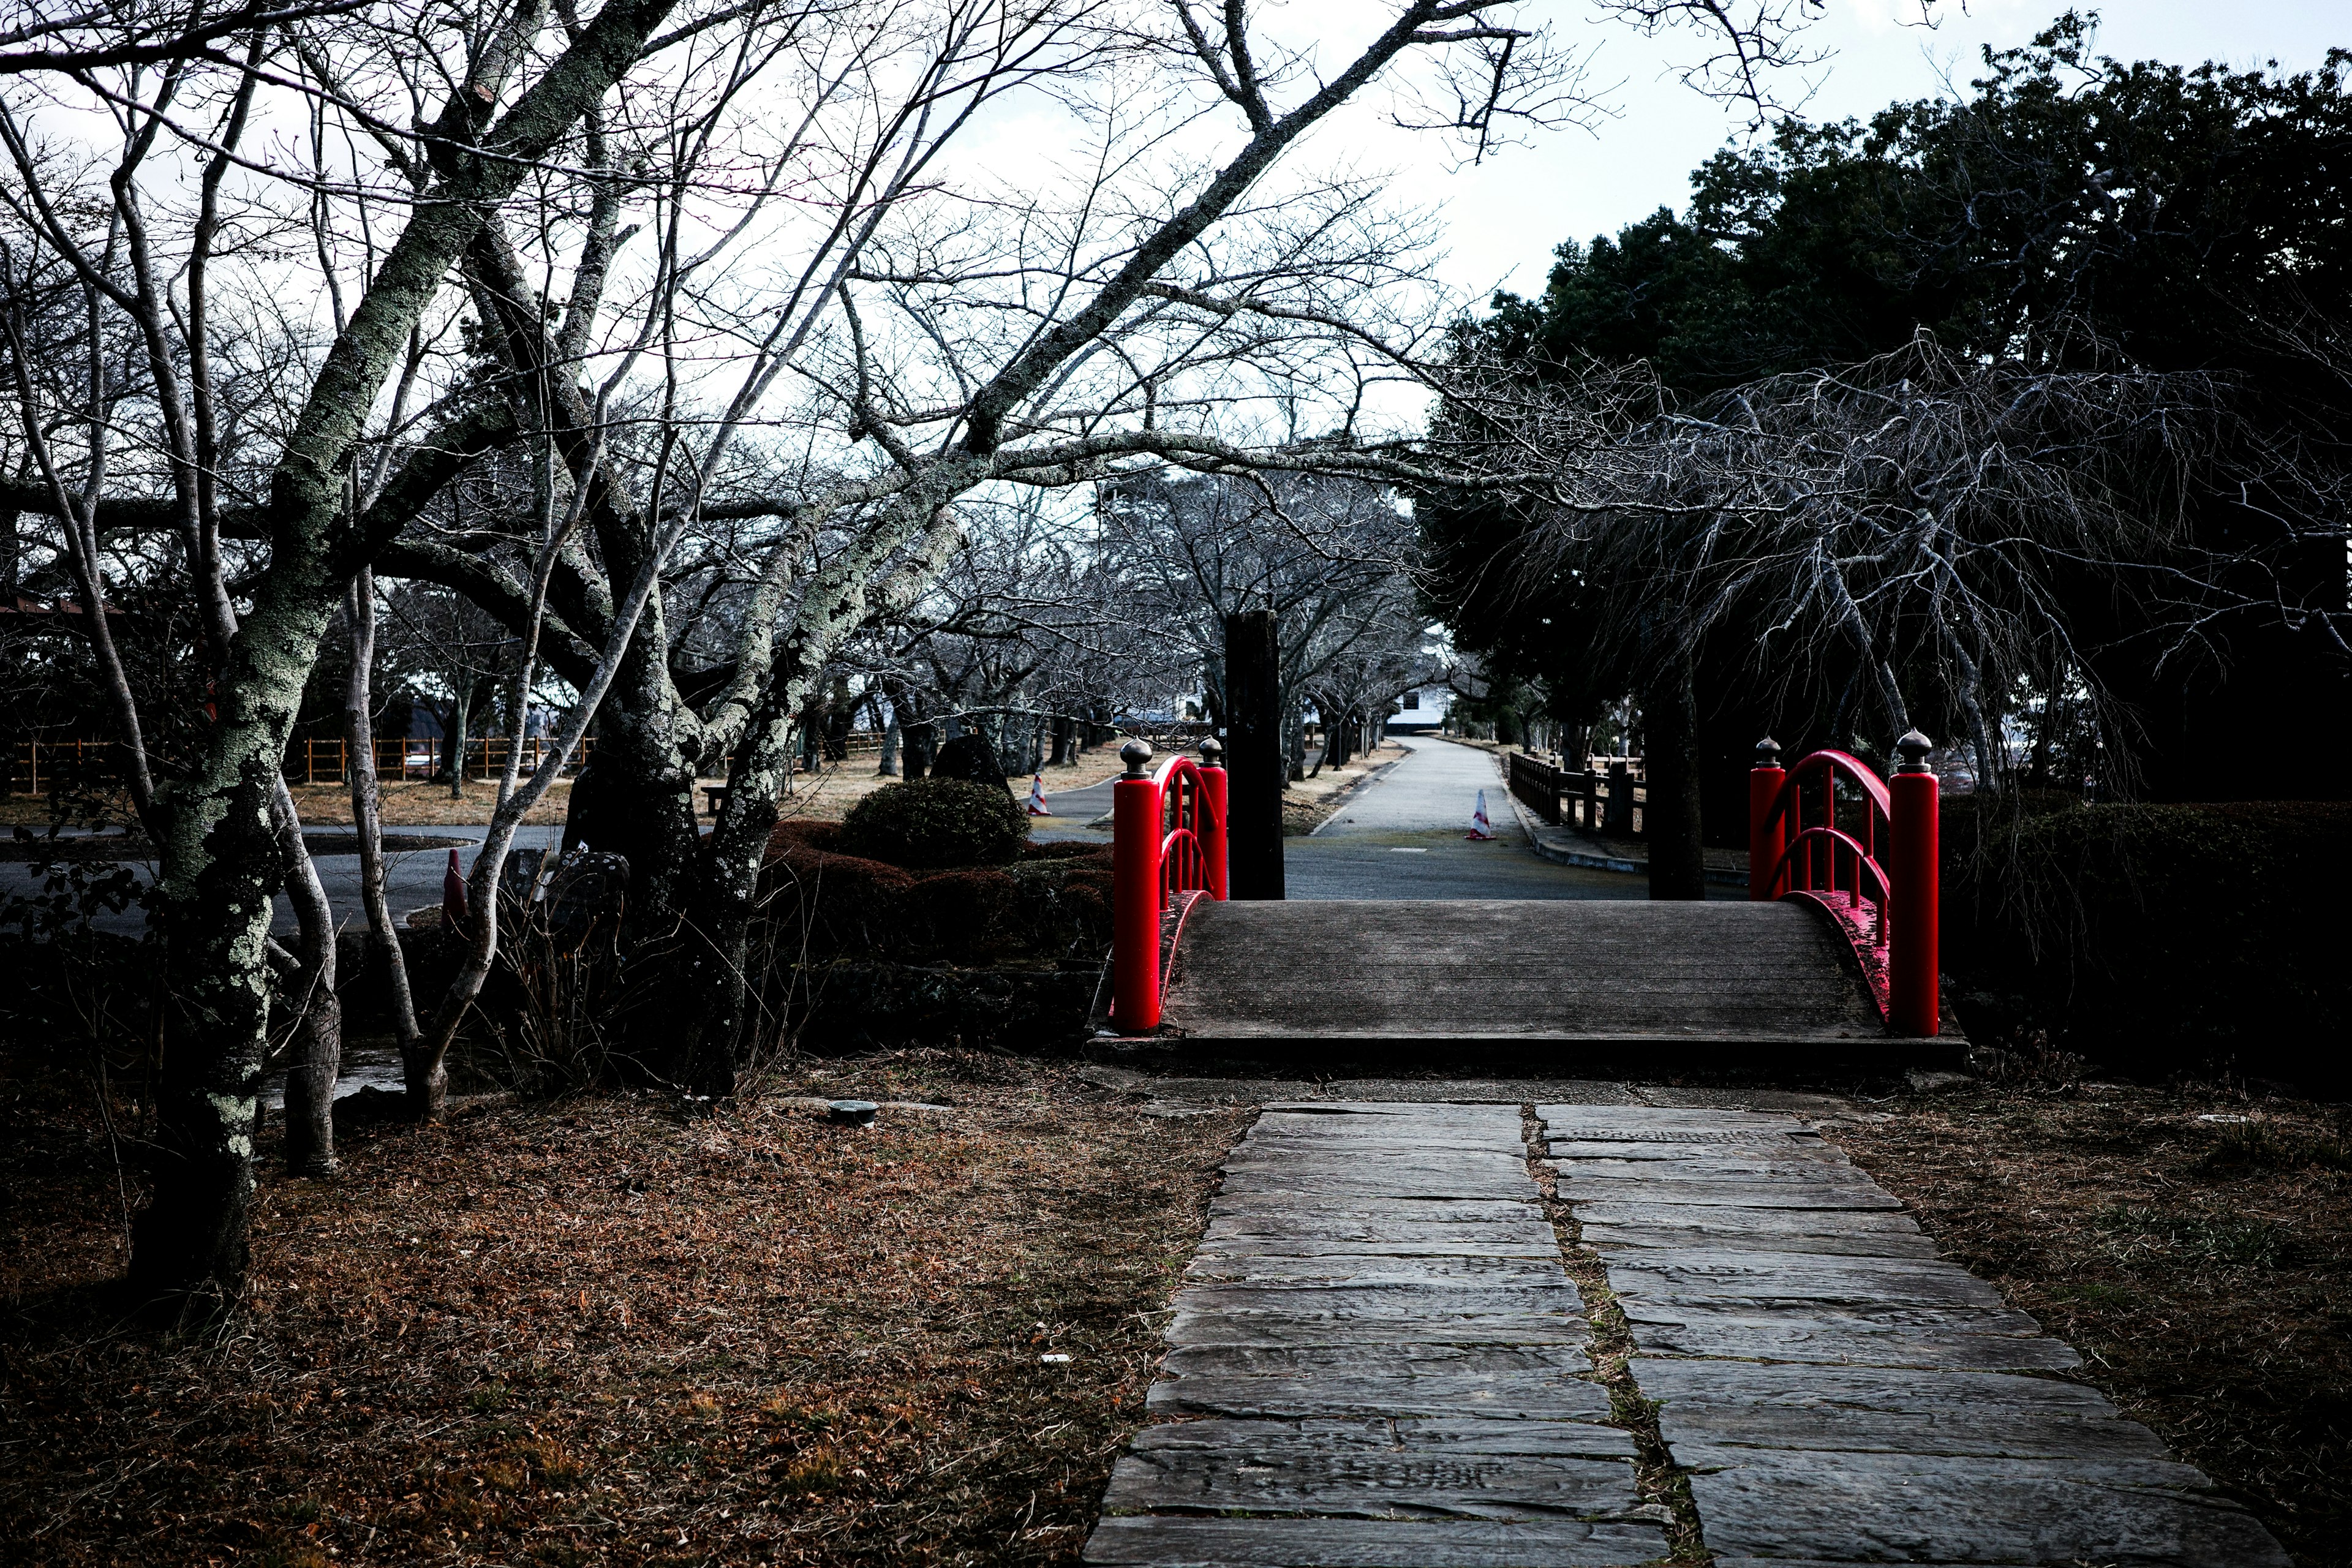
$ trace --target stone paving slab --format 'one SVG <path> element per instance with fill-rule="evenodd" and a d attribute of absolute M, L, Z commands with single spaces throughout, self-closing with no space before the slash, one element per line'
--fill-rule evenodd
<path fill-rule="evenodd" d="M 1712 1306 L 1750 1303 L 1828 1302 L 1864 1309 L 1892 1305 L 1954 1306 L 2002 1310 L 2002 1298 L 1991 1286 L 1937 1259 L 1865 1258 L 1689 1248 L 1643 1248 L 1614 1255 L 1609 1260 L 1612 1287 L 1626 1300 L 1654 1300 Z"/>
<path fill-rule="evenodd" d="M 1544 1108 L 1546 1147 L 1585 1241 L 1598 1251 L 1639 1353 L 1629 1365 L 1675 1462 L 1687 1471 L 1703 1536 L 1719 1568 L 1829 1568 L 1832 1564 L 2128 1564 L 2132 1568 L 2281 1568 L 2289 1561 L 2261 1526 L 2092 1388 L 2016 1373 L 2069 1370 L 2080 1358 L 1958 1266 L 1936 1259 L 1911 1217 L 1798 1117 L 1695 1108 L 1696 1122 L 1577 1104 Z M 1627 1144 L 1687 1136 L 1707 1144 L 1653 1154 Z"/>
<path fill-rule="evenodd" d="M 1549 1259 L 1520 1255 L 1498 1257 L 1453 1257 L 1421 1255 L 1356 1256 L 1326 1254 L 1307 1256 L 1197 1255 L 1185 1275 L 1190 1280 L 1275 1283 L 1306 1280 L 1364 1284 L 1488 1282 L 1500 1284 L 1552 1282 L 1557 1253 Z"/>
<path fill-rule="evenodd" d="M 1324 1313 L 1270 1310 L 1246 1312 L 1187 1310 L 1184 1304 L 1183 1292 L 1167 1334 L 1171 1344 L 1231 1346 L 1317 1346 L 1446 1344 L 1508 1344 L 1549 1345 L 1581 1342 L 1589 1331 L 1581 1316 L 1498 1311 L 1465 1312 L 1440 1319 L 1407 1314 Z"/>
<path fill-rule="evenodd" d="M 1611 1399 L 1591 1374 L 1590 1328 L 1528 1167 L 1519 1107 L 1308 1102 L 1268 1108 L 1225 1163 L 1208 1239 L 1190 1266 L 1166 1335 L 1171 1350 L 1146 1402 L 1152 1418 L 1118 1463 L 1085 1561 L 1105 1564 L 1328 1564 L 1332 1568 L 1638 1564 L 1664 1553 L 1661 1510 L 1639 1500 L 1631 1435 L 1608 1425 Z"/>
<path fill-rule="evenodd" d="M 2023 1564 L 2211 1565 L 2215 1568 L 2289 1568 L 2291 1561 L 2257 1521 L 2214 1490 L 2189 1466 L 1863 1454 L 1789 1453 L 1698 1451 L 1687 1458 L 1677 1449 L 1678 1461 L 1699 1467 L 1690 1482 L 1709 1544 L 1724 1556 L 1836 1563 L 1936 1562 Z"/>
<path fill-rule="evenodd" d="M 1402 1521 L 1311 1517 L 1217 1518 L 1104 1517 L 1087 1545 L 1084 1562 L 1110 1568 L 1158 1568 L 1168 1564 L 1213 1565 L 1217 1568 L 1622 1568 L 1650 1562 L 1664 1552 L 1663 1533 L 1655 1524 L 1545 1520 L 1500 1522 L 1480 1521 Z"/>
<path fill-rule="evenodd" d="M 1626 1313 L 1637 1347 L 1649 1353 L 1867 1365 L 1935 1367 L 1990 1371 L 2067 1371 L 2081 1365 L 2080 1358 L 2064 1342 L 2040 1337 L 2035 1321 L 2023 1313 L 1914 1308 L 1860 1312 L 1801 1303 L 1782 1310 L 1739 1308 L 1714 1310 L 1700 1306 L 1629 1304 Z"/>
<path fill-rule="evenodd" d="M 2001 1373 L 1740 1363 L 1640 1358 L 1633 1368 L 1644 1394 L 1660 1404 L 1662 1427 L 1673 1431 L 1676 1450 L 1741 1447 L 2101 1460 L 2165 1459 L 2162 1442 L 2091 1388 L 2068 1382 Z"/>

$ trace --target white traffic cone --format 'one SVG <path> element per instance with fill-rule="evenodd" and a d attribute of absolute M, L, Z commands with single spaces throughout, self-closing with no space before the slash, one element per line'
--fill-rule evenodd
<path fill-rule="evenodd" d="M 1026 803 L 1027 814 L 1032 816 L 1049 816 L 1053 815 L 1049 809 L 1042 785 L 1042 774 L 1034 774 L 1032 790 Z"/>
<path fill-rule="evenodd" d="M 1471 841 L 1486 841 L 1496 838 L 1488 815 L 1485 792 L 1482 788 L 1478 793 L 1472 830 L 1465 837 Z"/>

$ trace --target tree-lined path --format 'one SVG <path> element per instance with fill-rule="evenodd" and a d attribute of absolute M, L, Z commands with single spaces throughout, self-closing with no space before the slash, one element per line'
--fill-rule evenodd
<path fill-rule="evenodd" d="M 1166 1335 L 1171 1350 L 1149 1400 L 1153 1417 L 1116 1468 L 1086 1561 L 1104 1564 L 1219 1563 L 1372 1568 L 1640 1564 L 1666 1555 L 1669 1523 L 1699 1531 L 1718 1568 L 1818 1568 L 1860 1563 L 2284 1568 L 2288 1559 L 2261 1525 L 2092 1389 L 2053 1376 L 2079 1360 L 1958 1266 L 1941 1261 L 1902 1206 L 1799 1116 L 1615 1103 L 1447 1105 L 1327 1101 L 1269 1106 L 1225 1164 L 1225 1183 Z M 1674 1470 L 1690 1478 L 1686 1514 L 1643 1499 Z M 1588 1300 L 1570 1281 L 1563 1258 L 1599 1268 L 1608 1299 Z M 1570 1221 L 1555 1235 L 1534 1172 L 1551 1174 Z M 1604 1387 L 1598 1370 L 1609 1351 L 1625 1352 L 1632 1386 Z M 1595 1317 L 1621 1342 L 1596 1344 Z"/>
<path fill-rule="evenodd" d="M 1552 865 L 1531 854 L 1507 798 L 1501 775 L 1490 753 L 1433 736 L 1395 735 L 1409 753 L 1361 785 L 1311 836 L 1285 840 L 1286 894 L 1290 900 L 1632 900 L 1647 898 L 1643 881 L 1622 874 Z M 1466 839 L 1478 794 L 1484 789 L 1496 837 L 1486 843 Z"/>

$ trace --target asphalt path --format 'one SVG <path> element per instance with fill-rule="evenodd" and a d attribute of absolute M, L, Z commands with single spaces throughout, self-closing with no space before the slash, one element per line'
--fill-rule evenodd
<path fill-rule="evenodd" d="M 394 852 L 386 856 L 386 898 L 396 920 L 416 908 L 439 904 L 449 850 L 446 848 Z M 347 853 L 330 853 L 313 849 L 313 861 L 339 922 L 364 923 L 359 887 L 359 861 L 355 842 Z M 459 848 L 461 868 L 469 870 L 487 829 L 486 826 L 388 826 L 387 834 L 460 840 L 474 847 Z M 26 862 L 0 862 L 0 896 L 37 891 L 40 885 Z M 556 825 L 519 828 L 515 842 L 517 849 L 551 848 L 561 839 L 562 828 Z M 92 921 L 98 929 L 134 935 L 143 928 L 143 914 L 135 910 L 118 915 L 101 914 Z M 290 904 L 282 892 L 277 899 L 272 930 L 283 936 L 299 929 Z M 144 879 L 152 879 L 157 868 L 152 860 L 136 859 L 125 862 Z M 313 840 L 332 835 L 332 829 L 313 827 L 305 836 Z"/>
<path fill-rule="evenodd" d="M 1536 857 L 1520 829 L 1492 753 L 1433 736 L 1392 735 L 1409 752 L 1358 788 L 1340 810 L 1311 836 L 1285 839 L 1286 894 L 1298 900 L 1447 900 L 1468 899 L 1617 900 L 1647 898 L 1646 879 L 1635 875 L 1559 866 Z M 1084 826 L 1111 810 L 1113 780 L 1048 796 L 1051 817 L 1032 819 L 1034 838 L 1109 842 L 1109 832 Z M 1467 837 L 1483 789 L 1495 839 L 1479 843 Z"/>
<path fill-rule="evenodd" d="M 1285 840 L 1285 891 L 1291 900 L 1409 900 L 1488 899 L 1571 900 L 1646 899 L 1645 878 L 1557 865 L 1535 856 L 1512 811 L 1493 754 L 1435 736 L 1392 734 L 1409 753 L 1359 787 L 1339 810 L 1311 835 Z M 1494 837 L 1482 842 L 1468 837 L 1482 790 Z"/>

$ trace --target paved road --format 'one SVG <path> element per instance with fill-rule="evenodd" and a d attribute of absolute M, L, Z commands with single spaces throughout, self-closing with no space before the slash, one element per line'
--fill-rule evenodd
<path fill-rule="evenodd" d="M 1361 786 L 1335 816 L 1308 837 L 1285 840 L 1286 889 L 1291 900 L 1618 900 L 1647 898 L 1646 879 L 1624 874 L 1556 865 L 1535 857 L 1518 826 L 1491 753 L 1432 736 L 1398 735 L 1409 754 Z M 1496 839 L 1479 843 L 1466 838 L 1482 789 Z"/>
<path fill-rule="evenodd" d="M 448 849 L 439 848 L 387 855 L 387 898 L 396 919 L 414 908 L 439 903 Z M 365 918 L 359 900 L 359 861 L 355 849 L 343 855 L 313 851 L 314 862 L 339 920 L 362 925 Z M 390 827 L 387 833 L 462 840 L 478 847 L 488 830 L 480 826 Z M 0 896 L 35 890 L 37 884 L 25 862 L 0 863 Z M 551 847 L 561 837 L 561 826 L 529 826 L 517 831 L 517 848 Z M 136 934 L 143 918 L 135 910 L 124 916 L 101 917 L 95 922 L 101 929 Z M 298 928 L 289 903 L 282 894 L 277 900 L 273 930 L 289 934 Z M 133 861 L 132 868 L 147 877 L 155 869 L 152 862 Z M 474 849 L 460 849 L 460 866 L 471 869 Z M 332 827 L 311 830 L 311 837 L 332 833 Z"/>
<path fill-rule="evenodd" d="M 1345 808 L 1311 836 L 1285 839 L 1286 894 L 1292 900 L 1611 900 L 1647 898 L 1646 880 L 1639 876 L 1555 865 L 1538 858 L 1528 846 L 1490 753 L 1429 735 L 1397 735 L 1409 753 L 1359 788 Z M 1041 840 L 1109 841 L 1109 832 L 1083 826 L 1111 810 L 1113 780 L 1049 796 L 1054 816 L 1033 821 L 1033 836 Z M 1482 789 L 1496 838 L 1486 843 L 1466 839 Z"/>
<path fill-rule="evenodd" d="M 1147 1399 L 1148 1424 L 1117 1465 L 1084 1560 L 1092 1564 L 1297 1563 L 1634 1565 L 1664 1556 L 1670 1511 L 1636 1489 L 1645 1445 L 1689 1475 L 1680 1523 L 1696 1527 L 1721 1568 L 1882 1563 L 2062 1564 L 2123 1561 L 2174 1568 L 2287 1568 L 2288 1559 L 2261 1525 L 2092 1388 L 2039 1374 L 2078 1367 L 2074 1352 L 1935 1248 L 1900 1205 L 1801 1117 L 1632 1103 L 1622 1085 L 1595 1085 L 1571 1103 L 1273 1103 L 1233 1153 L 1166 1335 L 1171 1349 Z M 1570 1268 L 1589 1284 L 1605 1278 L 1623 1325 L 1598 1344 Z M 1537 1154 L 1579 1227 L 1572 1240 L 1556 1234 L 1529 1167 Z"/>

